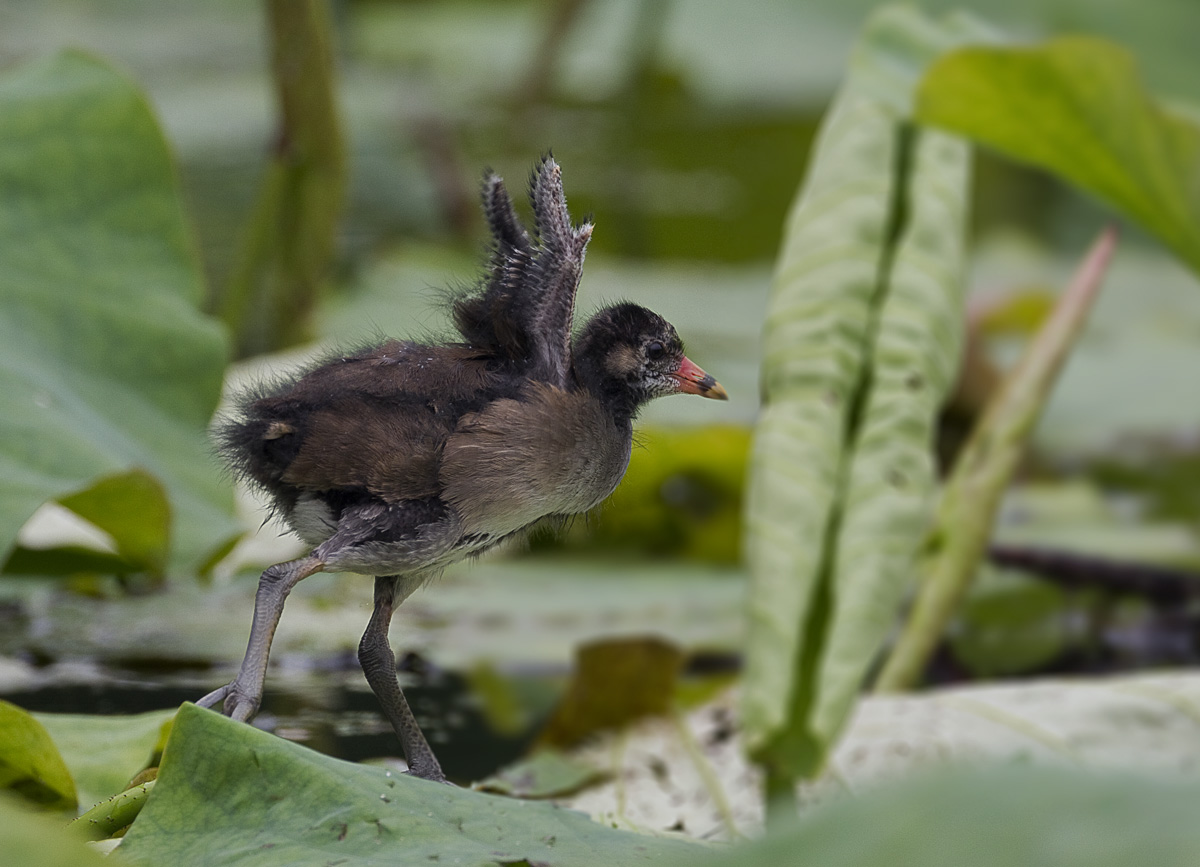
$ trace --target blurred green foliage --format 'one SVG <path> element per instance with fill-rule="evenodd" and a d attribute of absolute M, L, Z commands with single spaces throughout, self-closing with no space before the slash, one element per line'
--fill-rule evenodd
<path fill-rule="evenodd" d="M 355 270 L 400 237 L 482 236 L 474 214 L 474 180 L 486 164 L 511 178 L 523 176 L 537 153 L 551 146 L 572 174 L 571 203 L 580 214 L 592 210 L 610 226 L 596 235 L 594 250 L 620 255 L 737 261 L 771 258 L 814 126 L 839 80 L 853 37 L 876 0 L 762 1 L 733 5 L 717 0 L 646 3 L 641 0 L 590 0 L 558 47 L 543 101 L 521 105 L 528 74 L 538 60 L 554 3 L 477 0 L 432 3 L 375 1 L 336 6 L 338 87 L 347 130 L 349 177 L 347 209 L 339 240 L 341 273 Z M 145 0 L 98 4 L 13 2 L 0 9 L 0 63 L 6 64 L 74 43 L 120 60 L 147 88 L 180 155 L 184 183 L 213 287 L 226 283 L 265 167 L 264 151 L 276 123 L 267 59 L 263 8 L 259 4 L 206 0 L 178 9 Z M 1070 32 L 1107 36 L 1132 49 L 1152 90 L 1179 99 L 1200 100 L 1191 34 L 1200 29 L 1200 8 L 1191 0 L 1097 3 L 1090 0 L 930 0 L 922 5 L 934 13 L 960 7 L 979 13 L 1025 41 Z M 1074 196 L 1044 176 L 989 159 L 982 167 L 976 201 L 982 227 L 1022 224 L 1062 237 L 1076 237 Z"/>
<path fill-rule="evenodd" d="M 1033 768 L 1016 764 L 1006 767 L 945 770 L 892 785 L 818 809 L 782 833 L 708 858 L 677 861 L 681 867 L 798 867 L 819 863 L 823 867 L 962 867 L 1012 867 L 1035 864 L 1054 864 L 1060 867 L 1116 867 L 1143 862 L 1181 866 L 1192 862 L 1200 835 L 1190 817 L 1200 799 L 1200 789 L 1192 782 L 1137 778 L 1126 775 L 1086 773 L 1071 767 Z"/>
<path fill-rule="evenodd" d="M 214 307 L 230 329 L 238 355 L 254 355 L 309 339 L 312 313 L 328 275 L 340 223 L 346 183 L 345 150 L 334 75 L 331 12 L 325 0 L 272 0 L 266 3 L 278 118 L 271 156 L 255 206 L 245 229 L 238 258 L 229 281 L 222 287 Z"/>
<path fill-rule="evenodd" d="M 0 79 L 0 418 L 0 556 L 10 553 L 22 524 L 47 500 L 55 500 L 107 533 L 126 570 L 162 574 L 168 565 L 197 570 L 237 535 L 230 494 L 210 465 L 205 429 L 219 396 L 228 349 L 219 325 L 198 312 L 204 283 L 185 220 L 172 158 L 144 95 L 128 78 L 93 56 L 71 51 L 21 67 Z"/>
<path fill-rule="evenodd" d="M 62 821 L 46 816 L 32 815 L 24 805 L 0 797 L 0 849 L 10 863 L 34 867 L 102 867 L 110 863 L 100 854 L 88 849 L 82 839 L 64 833 Z"/>
<path fill-rule="evenodd" d="M 69 771 L 53 741 L 43 726 L 31 714 L 10 703 L 0 700 L 0 791 L 17 794 L 28 802 L 46 810 L 73 811 L 78 803 L 75 784 Z"/>
<path fill-rule="evenodd" d="M 439 285 L 478 233 L 474 179 L 487 163 L 514 179 L 549 145 L 569 167 L 572 209 L 603 214 L 591 275 L 608 291 L 682 306 L 704 350 L 740 369 L 753 366 L 760 309 L 754 265 L 771 255 L 821 113 L 869 2 L 592 0 L 554 43 L 554 4 L 351 2 L 335 6 L 336 41 L 325 45 L 312 128 L 263 156 L 275 119 L 257 5 L 214 0 L 175 10 L 145 0 L 109 4 L 12 3 L 0 12 L 0 56 L 7 59 L 65 41 L 87 43 L 127 63 L 147 86 L 179 151 L 186 194 L 213 287 L 241 283 L 250 308 L 284 310 L 241 351 L 275 348 L 303 339 L 313 308 L 317 333 L 340 335 L 365 312 L 346 288 L 379 282 L 371 302 L 408 328 L 419 304 L 396 291 L 392 245 L 401 238 L 437 239 L 435 264 L 404 279 Z M 200 434 L 216 399 L 225 348 L 213 323 L 196 314 L 202 287 L 168 152 L 140 93 L 124 77 L 85 55 L 71 54 L 18 70 L 0 88 L 5 161 L 0 161 L 0 269 L 6 272 L 5 393 L 5 528 L 11 538 L 32 509 L 49 496 L 111 536 L 112 552 L 19 548 L 8 564 L 14 571 L 197 570 L 223 549 L 234 533 Z M 292 837 L 312 832 L 348 771 L 194 709 L 159 816 L 176 828 L 144 824 L 130 850 L 148 862 L 170 853 L 241 845 L 267 826 Z M 571 549 L 734 562 L 738 555 L 738 513 L 748 434 L 739 428 L 685 429 L 647 428 L 624 486 L 607 508 L 554 544 Z M 981 803 L 1001 855 L 1040 832 L 1062 804 L 1029 812 L 1026 783 L 1002 779 L 995 788 L 952 783 L 864 804 L 802 832 L 804 857 L 851 848 L 852 863 L 889 860 L 903 844 L 927 860 L 960 855 L 961 836 L 915 835 L 912 805 L 935 805 L 977 830 Z M 1099 4 L 1085 0 L 936 3 L 930 8 L 968 6 L 1029 37 L 1079 28 L 1125 40 L 1144 64 L 1152 88 L 1196 100 L 1194 41 L 1200 10 L 1192 0 Z M 1063 594 L 1003 575 L 967 600 L 952 650 L 976 674 L 1012 674 L 1040 664 L 1062 649 Z M 1172 179 L 1194 168 L 1196 150 L 1188 120 L 1161 127 L 1103 45 L 1087 63 L 1065 64 L 1067 78 L 1091 71 L 1139 109 L 1114 130 L 1183 141 L 1179 151 L 1112 148 L 1117 169 L 1145 169 L 1141 191 L 1100 189 L 1191 259 L 1195 225 L 1186 195 L 1164 222 L 1147 216 L 1141 196 L 1195 192 Z M 1058 241 L 1090 228 L 1097 214 L 1048 176 L 988 157 L 977 180 L 976 231 L 1017 223 Z M 130 730 L 103 729 L 87 718 L 46 720 L 85 791 L 107 790 L 151 752 L 161 719 L 143 718 Z M 1194 456 L 1184 444 L 1169 467 L 1149 459 L 1093 458 L 1096 474 L 1112 489 L 1137 491 L 1155 515 L 1195 521 Z M 1092 374 L 1092 401 L 1056 454 L 1072 456 L 1082 436 L 1135 417 L 1157 428 L 1187 429 L 1196 408 L 1171 395 L 1162 414 L 1142 413 L 1143 403 L 1171 388 L 1142 388 L 1129 404 L 1109 397 L 1116 377 Z M 1079 534 L 1148 557 L 1194 552 L 1195 534 L 1175 526 L 1120 537 L 1109 514 Z M 586 608 L 605 605 L 604 571 L 540 563 L 544 580 L 500 615 L 518 633 L 564 576 L 593 578 Z M 850 624 L 852 652 L 819 735 L 839 725 L 880 632 L 870 615 Z M 1138 805 L 1113 798 L 1069 814 L 1067 830 L 1149 822 Z M 563 841 L 574 857 L 622 859 L 627 841 L 578 822 Z M 648 617 L 656 628 L 697 629 L 694 611 L 660 582 Z M 245 749 L 282 769 L 268 784 L 285 786 L 313 809 L 282 815 L 261 797 L 263 781 Z M 376 776 L 349 795 L 372 853 L 382 832 Z M 454 644 L 460 659 L 487 653 L 476 593 L 453 618 L 466 623 Z M 454 828 L 421 829 L 440 856 L 451 839 L 472 857 L 500 840 Z M 1136 316 L 1111 317 L 1126 344 L 1188 346 L 1190 314 L 1166 315 L 1176 341 L 1126 340 Z M 1141 383 L 1185 371 L 1193 353 L 1157 354 L 1135 376 Z M 336 139 L 329 53 L 337 55 L 350 152 Z M 514 812 L 439 790 L 471 824 Z M 68 627 L 77 641 L 112 641 L 90 611 Z M 1101 188 L 1060 155 L 1035 162 Z M 332 250 L 345 164 L 349 165 L 348 213 Z M 145 616 L 121 631 L 127 644 L 158 628 Z M 881 528 L 867 525 L 848 553 L 868 553 Z M 727 581 L 719 576 L 703 592 L 729 609 Z M 1085 100 L 1082 129 L 1113 107 Z M 628 259 L 698 261 L 637 270 Z M 1050 792 L 1075 797 L 1077 782 L 1049 780 Z M 1151 841 L 1169 855 L 1180 838 L 1167 831 Z M 1014 803 L 1023 811 L 1001 828 L 993 817 Z M 741 859 L 780 857 L 770 841 Z M 521 653 L 537 653 L 538 635 L 521 634 Z M 737 410 L 746 419 L 755 411 L 748 386 Z M 697 571 L 674 575 L 696 596 Z M 752 263 L 740 272 L 712 269 L 713 262 Z M 194 780 L 216 787 L 206 798 L 189 787 Z M 990 79 L 996 70 L 984 64 L 967 72 Z M 269 263 L 282 241 L 292 258 Z M 1064 116 L 1064 99 L 1042 114 Z M 198 608 L 176 605 L 193 622 Z"/>

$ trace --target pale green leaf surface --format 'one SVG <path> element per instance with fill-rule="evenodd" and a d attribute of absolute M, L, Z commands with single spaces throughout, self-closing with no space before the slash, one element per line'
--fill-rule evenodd
<path fill-rule="evenodd" d="M 860 38 L 851 57 L 851 70 L 855 87 L 863 94 L 879 102 L 900 118 L 909 118 L 913 115 L 918 86 L 930 62 L 949 49 L 967 40 L 974 42 L 991 42 L 1000 35 L 969 11 L 955 10 L 936 17 L 914 13 L 897 4 L 879 12 L 877 17 L 866 25 L 867 39 Z"/>
<path fill-rule="evenodd" d="M 1161 106 L 1143 87 L 1132 56 L 1118 45 L 1095 38 L 1063 37 L 1034 48 L 967 47 L 946 56 L 931 67 L 917 95 L 917 119 L 969 137 L 1008 156 L 1056 173 L 1124 214 L 1161 239 L 1195 271 L 1200 272 L 1200 125 Z"/>
<path fill-rule="evenodd" d="M 895 250 L 873 347 L 872 383 L 850 465 L 844 496 L 844 514 L 837 543 L 832 619 L 819 669 L 820 696 L 813 713 L 813 731 L 824 744 L 831 744 L 840 731 L 914 574 L 915 558 L 930 519 L 936 485 L 933 446 L 935 420 L 957 372 L 963 318 L 962 305 L 965 229 L 970 166 L 969 148 L 959 139 L 926 131 L 916 138 L 908 186 L 908 222 Z"/>
<path fill-rule="evenodd" d="M 847 408 L 860 373 L 881 244 L 888 216 L 894 139 L 891 118 L 879 105 L 846 92 L 835 104 L 822 129 L 806 185 L 788 223 L 764 335 L 764 408 L 755 432 L 747 497 L 747 550 L 751 571 L 748 616 L 744 710 L 749 746 L 757 751 L 789 728 L 802 728 L 810 683 L 798 683 L 806 633 L 821 576 L 824 539 L 834 505 Z"/>
<path fill-rule="evenodd" d="M 7 550 L 20 527 L 42 502 L 88 491 L 95 479 L 143 470 L 162 482 L 171 504 L 175 562 L 191 565 L 237 531 L 229 516 L 232 502 L 208 456 L 205 429 L 218 397 L 226 350 L 219 326 L 196 311 L 202 292 L 201 276 L 184 221 L 174 171 L 167 148 L 143 95 L 121 75 L 87 55 L 70 52 L 19 68 L 0 81 L 0 410 L 0 546 Z M 117 520 L 104 511 L 116 501 L 90 496 L 78 501 L 84 516 L 120 533 L 137 526 L 133 535 L 116 542 L 144 556 L 159 557 L 160 543 L 151 530 L 161 525 L 161 508 L 144 510 L 145 526 L 129 514 Z M 122 503 L 138 501 L 127 488 Z"/>
<path fill-rule="evenodd" d="M 46 729 L 26 711 L 7 702 L 0 701 L 0 790 L 10 790 L 41 807 L 63 810 L 74 810 L 77 801 L 75 785 L 68 769 Z"/>
<path fill-rule="evenodd" d="M 968 161 L 964 144 L 941 134 L 904 133 L 909 89 L 935 54 L 978 33 L 966 18 L 936 23 L 909 9 L 889 6 L 872 17 L 854 55 L 849 77 L 823 122 L 806 180 L 786 227 L 764 333 L 764 406 L 752 452 L 746 523 L 751 580 L 744 710 L 748 746 L 757 757 L 788 777 L 814 773 L 844 721 L 905 587 L 932 493 L 932 421 L 953 377 L 960 338 L 962 238 Z"/>
<path fill-rule="evenodd" d="M 131 864 L 235 864 L 292 865 L 429 863 L 483 865 L 522 861 L 565 867 L 573 865 L 657 863 L 698 850 L 686 842 L 644 837 L 594 824 L 583 815 L 552 806 L 492 796 L 411 778 L 383 768 L 352 764 L 330 758 L 207 711 L 185 704 L 177 718 L 153 792 L 118 851 Z"/>
<path fill-rule="evenodd" d="M 135 775 L 148 766 L 160 741 L 163 728 L 175 714 L 174 709 L 124 716 L 38 713 L 34 716 L 50 735 L 77 784 L 80 806 L 85 809 L 121 791 Z"/>

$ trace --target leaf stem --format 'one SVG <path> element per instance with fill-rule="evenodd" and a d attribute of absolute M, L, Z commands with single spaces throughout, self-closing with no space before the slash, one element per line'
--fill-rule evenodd
<path fill-rule="evenodd" d="M 765 823 L 768 832 L 778 831 L 795 823 L 799 805 L 796 789 L 797 783 L 792 775 L 768 765 L 764 765 Z"/>
<path fill-rule="evenodd" d="M 923 579 L 907 622 L 875 685 L 879 692 L 910 690 L 918 681 L 949 620 L 970 585 L 990 537 L 995 514 L 1070 349 L 1081 330 L 1100 287 L 1116 243 L 1117 231 L 1112 226 L 1104 230 L 1090 249 L 1050 317 L 985 410 L 945 485 L 924 563 Z"/>

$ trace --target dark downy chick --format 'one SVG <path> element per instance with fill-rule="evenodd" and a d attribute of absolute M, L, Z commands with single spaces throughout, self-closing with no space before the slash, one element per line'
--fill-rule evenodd
<path fill-rule="evenodd" d="M 646 400 L 678 392 L 725 400 L 725 390 L 684 355 L 676 330 L 656 313 L 630 303 L 599 310 L 572 342 L 573 305 L 592 225 L 571 226 L 558 165 L 548 156 L 533 174 L 531 190 L 536 236 L 522 228 L 501 179 L 491 174 L 484 180 L 484 211 L 495 243 L 482 287 L 453 306 L 459 341 L 437 345 L 395 340 L 317 364 L 294 379 L 242 395 L 236 414 L 219 422 L 215 439 L 232 470 L 268 495 L 275 510 L 313 550 L 303 558 L 269 567 L 260 579 L 248 649 L 236 680 L 200 699 L 200 706 L 217 706 L 236 719 L 249 720 L 260 706 L 271 641 L 287 594 L 301 579 L 324 570 L 376 575 L 374 611 L 359 648 L 359 662 L 400 740 L 411 774 L 434 781 L 446 779 L 399 687 L 387 630 L 394 610 L 406 597 L 450 563 L 486 550 L 548 518 L 585 512 L 603 501 L 618 485 L 629 461 L 633 419 Z"/>

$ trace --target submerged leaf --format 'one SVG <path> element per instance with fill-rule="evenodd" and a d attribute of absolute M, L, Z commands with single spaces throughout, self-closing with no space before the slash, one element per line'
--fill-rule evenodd
<path fill-rule="evenodd" d="M 619 728 L 645 716 L 664 715 L 670 710 L 676 681 L 685 656 L 679 647 L 656 637 L 595 640 L 579 649 L 575 672 L 565 695 L 541 734 L 540 741 L 544 746 L 572 747 L 598 731 Z"/>

